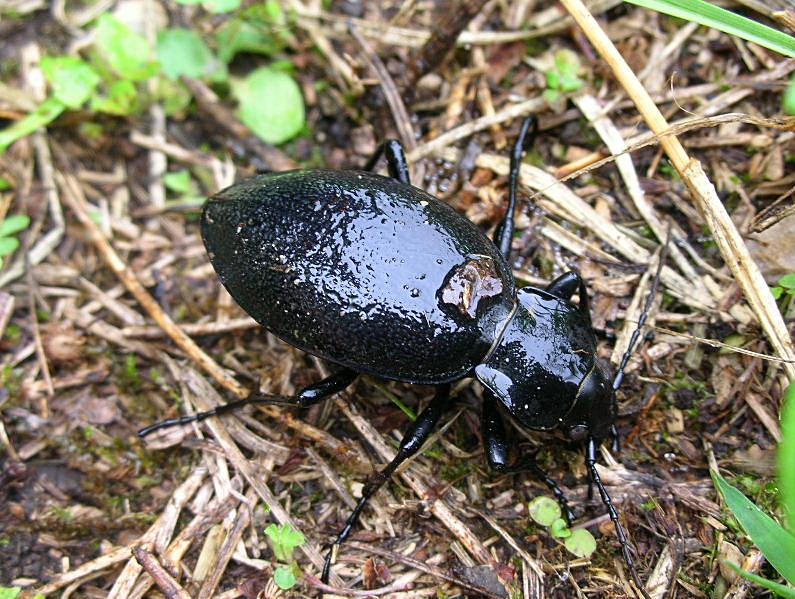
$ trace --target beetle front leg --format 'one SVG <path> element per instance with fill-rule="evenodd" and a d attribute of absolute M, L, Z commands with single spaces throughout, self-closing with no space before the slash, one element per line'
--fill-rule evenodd
<path fill-rule="evenodd" d="M 408 164 L 402 144 L 398 140 L 388 140 L 379 145 L 375 152 L 365 165 L 363 170 L 372 171 L 381 156 L 385 154 L 389 176 L 409 186 L 410 182 L 410 177 Z"/>
<path fill-rule="evenodd" d="M 317 382 L 302 389 L 294 396 L 287 396 L 264 394 L 254 391 L 250 393 L 248 397 L 221 405 L 211 410 L 187 416 L 164 420 L 138 431 L 138 436 L 142 438 L 155 431 L 194 422 L 199 422 L 213 416 L 220 416 L 235 411 L 248 405 L 264 404 L 269 405 L 282 405 L 306 408 L 316 404 L 334 394 L 343 390 L 353 383 L 359 373 L 348 368 L 344 368 Z"/>
<path fill-rule="evenodd" d="M 574 516 L 567 499 L 557 483 L 547 475 L 545 471 L 537 465 L 534 455 L 521 457 L 514 466 L 508 466 L 509 458 L 509 447 L 503 419 L 497 407 L 497 401 L 490 392 L 485 391 L 483 404 L 482 429 L 487 459 L 492 470 L 499 473 L 514 473 L 529 472 L 543 483 L 552 491 L 562 510 L 565 518 L 569 526 L 573 522 Z"/>
<path fill-rule="evenodd" d="M 362 491 L 362 497 L 348 518 L 344 527 L 337 537 L 329 550 L 325 560 L 321 581 L 327 584 L 329 579 L 330 571 L 334 549 L 338 547 L 347 539 L 357 522 L 362 511 L 371 497 L 389 480 L 397 468 L 404 462 L 419 451 L 435 429 L 440 417 L 449 407 L 451 401 L 449 396 L 450 388 L 448 384 L 438 386 L 435 396 L 406 433 L 403 438 L 397 453 L 390 463 L 366 482 Z"/>

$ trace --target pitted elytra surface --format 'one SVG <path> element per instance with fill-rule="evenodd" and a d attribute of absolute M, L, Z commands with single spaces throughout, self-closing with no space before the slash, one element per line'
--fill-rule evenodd
<path fill-rule="evenodd" d="M 233 194 L 222 190 L 206 204 L 201 231 L 212 263 L 221 280 L 240 306 L 276 335 L 295 346 L 345 366 L 387 378 L 429 384 L 460 378 L 480 362 L 490 346 L 496 324 L 511 310 L 515 290 L 508 266 L 493 244 L 470 221 L 425 192 L 384 177 L 364 172 L 316 170 L 262 175 L 235 186 Z M 458 309 L 447 309 L 439 292 L 455 278 L 462 288 Z"/>

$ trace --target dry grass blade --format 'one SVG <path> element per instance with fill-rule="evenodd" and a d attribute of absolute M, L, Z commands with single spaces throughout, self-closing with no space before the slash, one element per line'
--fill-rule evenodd
<path fill-rule="evenodd" d="M 698 161 L 690 158 L 676 136 L 667 135 L 660 138 L 660 143 L 674 166 L 687 185 L 693 199 L 699 207 L 711 231 L 725 261 L 740 285 L 745 296 L 777 354 L 788 361 L 784 366 L 790 380 L 795 379 L 795 361 L 795 349 L 780 312 L 759 269 L 751 257 L 739 233 Z M 580 0 L 561 0 L 610 67 L 615 75 L 637 106 L 650 128 L 656 134 L 661 135 L 669 128 L 666 120 L 616 48 Z"/>

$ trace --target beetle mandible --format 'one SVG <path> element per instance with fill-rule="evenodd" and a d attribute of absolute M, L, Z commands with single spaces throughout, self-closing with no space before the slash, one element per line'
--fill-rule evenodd
<path fill-rule="evenodd" d="M 309 407 L 350 386 L 360 373 L 415 384 L 437 385 L 437 394 L 405 434 L 395 459 L 367 481 L 361 498 L 331 548 L 344 543 L 368 501 L 404 461 L 419 450 L 450 406 L 450 383 L 473 375 L 484 387 L 482 427 L 488 464 L 498 472 L 530 471 L 553 491 L 569 521 L 574 518 L 562 491 L 528 455 L 511 465 L 502 411 L 526 429 L 548 431 L 559 429 L 573 441 L 586 443 L 586 465 L 615 526 L 621 550 L 635 583 L 643 590 L 617 513 L 595 467 L 597 446 L 610 437 L 617 446 L 615 394 L 627 355 L 613 383 L 608 367 L 597 359 L 586 286 L 577 272 L 566 272 L 544 289 L 516 286 L 509 264 L 520 163 L 526 141 L 534 137 L 538 122 L 531 117 L 523 122 L 511 155 L 508 208 L 491 241 L 465 217 L 427 193 L 410 185 L 407 162 L 399 141 L 384 142 L 362 171 L 309 169 L 259 175 L 222 190 L 208 200 L 202 213 L 201 232 L 209 258 L 220 280 L 239 305 L 265 328 L 294 346 L 341 366 L 338 371 L 288 398 L 257 393 L 207 412 L 161 422 L 140 431 L 141 437 L 159 428 L 201 420 L 259 402 Z M 389 178 L 370 172 L 383 154 L 387 160 Z M 333 551 L 328 551 L 321 580 L 328 582 Z M 576 292 L 579 304 L 570 301 Z"/>

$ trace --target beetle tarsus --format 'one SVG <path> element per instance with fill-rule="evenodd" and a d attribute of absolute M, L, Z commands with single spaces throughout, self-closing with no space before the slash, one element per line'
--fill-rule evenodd
<path fill-rule="evenodd" d="M 308 386 L 299 391 L 295 396 L 286 396 L 267 394 L 252 391 L 248 397 L 217 406 L 213 409 L 195 414 L 161 421 L 138 431 L 138 436 L 142 438 L 158 430 L 202 421 L 210 417 L 224 415 L 238 410 L 249 405 L 282 405 L 306 408 L 311 406 L 348 387 L 357 377 L 358 373 L 350 369 L 344 368 L 317 382 Z"/>
<path fill-rule="evenodd" d="M 417 453 L 434 431 L 442 414 L 446 412 L 450 405 L 450 384 L 445 384 L 437 387 L 436 394 L 429 404 L 412 424 L 405 434 L 396 455 L 390 463 L 366 482 L 363 488 L 361 498 L 349 516 L 344 527 L 333 543 L 326 556 L 321 580 L 324 584 L 328 584 L 333 553 L 348 537 L 356 524 L 362 511 L 370 499 L 391 477 L 399 466 L 408 459 Z"/>
<path fill-rule="evenodd" d="M 593 438 L 589 438 L 586 453 L 586 465 L 588 469 L 590 479 L 599 491 L 602 501 L 606 508 L 611 521 L 613 522 L 621 549 L 622 555 L 631 575 L 633 582 L 646 599 L 651 599 L 638 575 L 630 549 L 629 542 L 625 531 L 620 521 L 618 513 L 607 490 L 602 482 L 596 467 L 596 456 L 597 444 Z"/>

